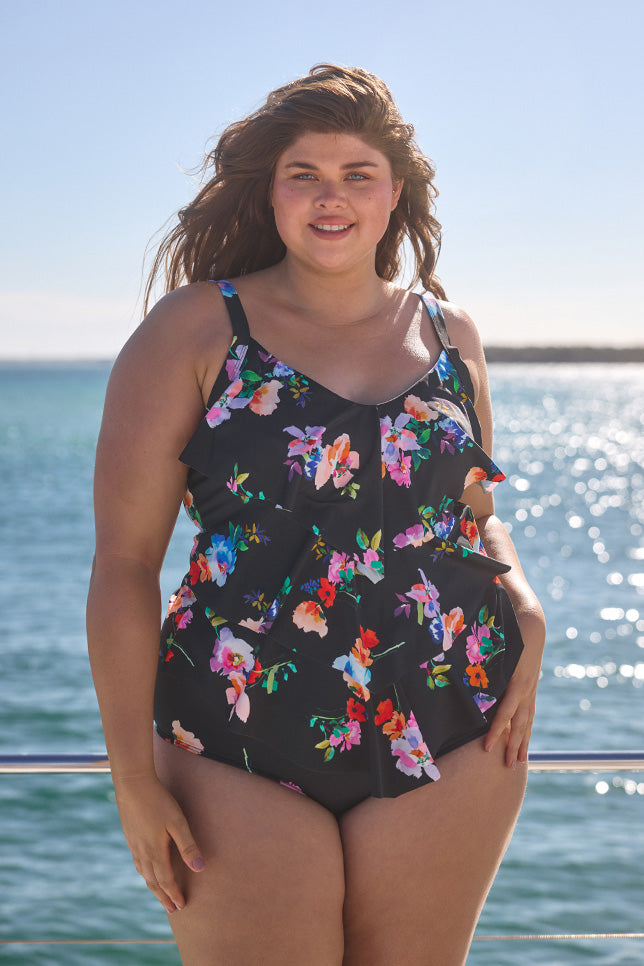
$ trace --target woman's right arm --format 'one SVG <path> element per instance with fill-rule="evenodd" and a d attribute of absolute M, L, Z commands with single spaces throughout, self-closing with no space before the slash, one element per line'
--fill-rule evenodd
<path fill-rule="evenodd" d="M 153 695 L 158 655 L 161 608 L 159 574 L 186 485 L 186 467 L 177 459 L 201 417 L 213 370 L 223 364 L 231 335 L 225 324 L 219 325 L 211 286 L 195 285 L 169 294 L 154 308 L 125 346 L 111 372 L 97 451 L 95 478 L 96 549 L 87 606 L 87 627 L 90 659 L 122 825 L 138 871 L 168 911 L 183 907 L 184 900 L 173 876 L 170 860 L 171 839 L 190 868 L 198 871 L 203 862 L 178 804 L 156 778 L 153 760 Z"/>

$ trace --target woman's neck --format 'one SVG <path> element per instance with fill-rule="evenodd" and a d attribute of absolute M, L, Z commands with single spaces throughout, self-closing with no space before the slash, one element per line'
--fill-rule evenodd
<path fill-rule="evenodd" d="M 273 288 L 279 301 L 286 303 L 300 315 L 333 328 L 360 323 L 377 315 L 387 308 L 399 291 L 396 287 L 380 278 L 376 273 L 374 267 L 356 266 L 346 272 L 322 273 L 292 259 L 287 255 L 279 264 L 266 271 L 266 280 Z"/>

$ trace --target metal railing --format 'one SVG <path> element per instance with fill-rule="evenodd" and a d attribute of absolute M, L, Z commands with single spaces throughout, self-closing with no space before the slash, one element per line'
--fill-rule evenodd
<path fill-rule="evenodd" d="M 572 751 L 568 752 L 531 752 L 528 768 L 530 772 L 591 772 L 644 771 L 644 751 L 601 751 L 587 752 Z M 110 773 L 110 764 L 106 754 L 13 754 L 0 756 L 0 774 L 106 773 Z M 644 940 L 644 932 L 594 933 L 491 935 L 475 936 L 472 942 L 517 942 L 589 940 Z M 32 940 L 18 939 L 0 940 L 0 946 L 82 946 L 171 945 L 175 943 L 173 938 L 161 939 L 76 939 Z"/>
<path fill-rule="evenodd" d="M 528 767 L 530 772 L 635 771 L 644 771 L 644 751 L 599 751 L 589 752 L 568 751 L 564 752 L 537 752 L 531 753 Z M 0 755 L 0 774 L 15 773 L 110 773 L 110 766 L 107 754 L 20 754 Z"/>

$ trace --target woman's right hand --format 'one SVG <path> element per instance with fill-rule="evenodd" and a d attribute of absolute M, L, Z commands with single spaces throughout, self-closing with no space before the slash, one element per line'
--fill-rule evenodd
<path fill-rule="evenodd" d="M 131 851 L 136 869 L 167 912 L 171 913 L 184 907 L 185 899 L 176 881 L 172 865 L 170 852 L 172 841 L 182 860 L 191 871 L 198 872 L 204 868 L 204 862 L 193 838 L 187 821 L 178 803 L 155 776 L 137 776 L 115 780 L 116 800 L 126 840 Z"/>

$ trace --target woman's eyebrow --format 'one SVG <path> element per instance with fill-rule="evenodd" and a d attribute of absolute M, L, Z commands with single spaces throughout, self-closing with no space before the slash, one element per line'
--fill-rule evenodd
<path fill-rule="evenodd" d="M 346 163 L 339 167 L 343 170 L 360 167 L 372 167 L 376 168 L 380 165 L 376 162 L 364 160 L 362 161 L 358 161 Z M 312 170 L 316 169 L 318 166 L 309 162 L 299 161 L 293 161 L 285 164 L 286 169 L 297 167 Z"/>

